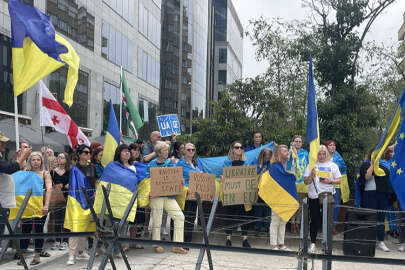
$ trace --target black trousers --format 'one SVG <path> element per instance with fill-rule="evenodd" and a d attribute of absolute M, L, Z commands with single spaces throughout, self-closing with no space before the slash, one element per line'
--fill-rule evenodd
<path fill-rule="evenodd" d="M 225 230 L 226 235 L 232 235 L 232 232 L 237 229 L 236 227 L 238 223 L 246 222 L 250 219 L 251 213 L 252 211 L 246 212 L 244 206 L 245 205 L 232 205 L 228 206 L 225 206 L 225 213 L 226 225 L 227 227 L 234 226 L 233 228 L 229 228 Z M 250 227 L 250 226 L 249 222 L 248 224 L 241 225 L 242 232 L 242 236 L 247 236 L 247 232 Z"/>
<path fill-rule="evenodd" d="M 30 234 L 32 231 L 33 226 L 35 230 L 35 233 L 43 233 L 44 226 L 46 218 L 46 216 L 40 218 L 24 219 L 22 221 L 22 233 L 25 234 Z M 35 253 L 41 253 L 43 248 L 44 240 L 45 239 L 34 239 L 35 249 Z M 22 251 L 26 251 L 28 247 L 30 240 L 30 238 L 26 239 L 21 239 L 20 242 L 20 247 Z"/>
<path fill-rule="evenodd" d="M 61 208 L 56 208 L 54 209 L 55 225 L 55 233 L 65 233 L 70 231 L 68 230 L 63 227 L 64 223 L 66 208 L 67 207 L 59 207 Z M 57 241 L 61 243 L 64 242 L 68 243 L 68 238 L 56 238 L 56 242 Z"/>
<path fill-rule="evenodd" d="M 309 205 L 310 219 L 310 233 L 311 243 L 316 243 L 317 233 L 318 233 L 318 229 L 321 219 L 321 215 L 320 211 L 321 209 L 321 205 L 318 198 L 314 199 L 308 198 Z"/>

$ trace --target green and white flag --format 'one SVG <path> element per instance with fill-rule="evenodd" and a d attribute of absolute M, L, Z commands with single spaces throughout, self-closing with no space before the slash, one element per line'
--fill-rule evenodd
<path fill-rule="evenodd" d="M 137 130 L 138 130 L 143 126 L 143 122 L 138 111 L 132 101 L 130 95 L 125 78 L 123 69 L 122 68 L 121 74 L 121 78 L 122 98 L 122 106 L 124 113 L 125 111 L 125 116 L 127 120 L 128 126 L 133 135 L 137 140 L 138 137 Z"/>

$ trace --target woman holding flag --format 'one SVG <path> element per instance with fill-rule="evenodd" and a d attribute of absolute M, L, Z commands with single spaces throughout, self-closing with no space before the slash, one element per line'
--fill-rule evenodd
<path fill-rule="evenodd" d="M 43 157 L 40 152 L 32 152 L 28 158 L 27 165 L 27 171 L 31 171 L 34 172 L 43 180 L 44 194 L 42 213 L 42 217 L 35 217 L 31 219 L 22 219 L 22 234 L 29 234 L 34 227 L 36 233 L 43 233 L 43 229 L 48 212 L 51 195 L 52 185 L 52 179 L 48 171 L 45 170 L 44 166 Z M 40 263 L 40 257 L 48 257 L 52 256 L 47 252 L 43 251 L 44 239 L 34 239 L 35 247 L 35 252 L 34 257 L 30 264 L 31 265 L 36 265 Z M 28 239 L 20 239 L 20 247 L 22 252 L 27 250 L 30 240 Z M 23 252 L 21 255 L 21 256 L 25 256 Z M 21 265 L 21 261 L 17 264 Z M 35 178 L 31 180 L 36 181 Z"/>
<path fill-rule="evenodd" d="M 328 149 L 325 145 L 320 145 L 317 155 L 317 162 L 314 168 L 310 171 L 308 166 L 304 175 L 304 184 L 309 185 L 308 190 L 310 216 L 310 233 L 311 243 L 309 251 L 311 253 L 316 253 L 316 239 L 318 231 L 318 225 L 321 219 L 321 205 L 320 200 L 322 200 L 324 196 L 331 198 L 329 202 L 332 202 L 333 195 L 335 191 L 334 185 L 340 184 L 341 178 L 341 174 L 338 167 L 331 159 Z"/>
<path fill-rule="evenodd" d="M 152 233 L 152 240 L 159 240 L 162 238 L 160 237 L 162 218 L 163 210 L 165 210 L 168 214 L 174 221 L 174 231 L 173 242 L 183 242 L 184 234 L 184 215 L 176 200 L 176 196 L 166 196 L 164 197 L 152 197 L 150 200 L 150 206 L 152 213 L 152 220 L 153 224 Z M 158 141 L 155 146 L 154 151 L 158 157 L 153 160 L 148 164 L 148 168 L 146 173 L 146 177 L 149 178 L 150 176 L 150 168 L 155 167 L 168 167 L 173 166 L 168 158 L 169 146 L 164 142 Z M 187 254 L 187 250 L 180 247 L 173 247 L 172 250 L 173 253 L 183 254 Z M 156 253 L 164 253 L 164 248 L 160 246 L 155 246 L 154 249 Z"/>

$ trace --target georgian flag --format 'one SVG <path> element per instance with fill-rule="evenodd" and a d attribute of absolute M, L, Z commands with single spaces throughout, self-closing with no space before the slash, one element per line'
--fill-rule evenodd
<path fill-rule="evenodd" d="M 40 126 L 49 126 L 54 128 L 58 132 L 62 133 L 66 135 L 70 145 L 73 149 L 79 144 L 84 144 L 90 147 L 90 142 L 88 139 L 78 127 L 76 124 L 66 112 L 51 93 L 44 83 L 40 79 L 39 84 L 40 88 L 39 94 L 40 116 Z"/>

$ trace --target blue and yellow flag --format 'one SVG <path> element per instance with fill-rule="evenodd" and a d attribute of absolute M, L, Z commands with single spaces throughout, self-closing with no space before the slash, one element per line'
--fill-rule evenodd
<path fill-rule="evenodd" d="M 109 199 L 113 213 L 113 217 L 120 219 L 123 217 L 128 204 L 132 197 L 134 192 L 137 190 L 138 184 L 137 174 L 132 170 L 123 165 L 117 161 L 113 161 L 106 166 L 100 179 L 99 185 L 98 185 L 95 198 L 94 207 L 96 214 L 100 214 L 102 206 L 104 199 L 104 197 L 101 186 L 107 186 L 110 182 L 111 186 L 109 195 Z M 132 208 L 128 217 L 127 220 L 133 222 L 135 218 L 136 212 L 137 204 L 135 203 Z"/>
<path fill-rule="evenodd" d="M 319 149 L 320 143 L 320 138 L 318 116 L 317 111 L 315 91 L 312 64 L 312 56 L 310 56 L 309 63 L 308 93 L 307 117 L 306 136 L 306 144 L 309 149 L 309 169 L 312 170 L 317 162 L 317 154 Z"/>
<path fill-rule="evenodd" d="M 404 91 L 397 106 L 397 111 L 399 112 L 400 118 L 402 118 L 399 132 L 398 132 L 394 148 L 394 155 L 392 161 L 390 165 L 390 178 L 392 186 L 396 194 L 402 210 L 405 210 L 405 120 L 404 122 L 405 117 L 404 113 L 405 103 L 405 91 Z"/>
<path fill-rule="evenodd" d="M 271 208 L 280 218 L 286 222 L 294 215 L 299 208 L 298 194 L 295 183 L 295 175 L 287 173 L 285 169 L 281 163 L 276 163 L 271 165 L 270 170 L 265 172 L 262 176 L 262 178 L 259 184 L 259 190 L 258 194 Z"/>
<path fill-rule="evenodd" d="M 104 148 L 101 162 L 104 168 L 105 167 L 107 166 L 109 162 L 113 161 L 116 148 L 120 145 L 120 133 L 118 125 L 113 106 L 111 100 L 110 103 L 110 110 L 108 124 L 106 133 L 105 137 Z"/>
<path fill-rule="evenodd" d="M 15 219 L 27 192 L 30 189 L 32 189 L 32 194 L 29 200 L 21 218 L 24 219 L 39 217 L 43 216 L 42 212 L 43 206 L 43 191 L 44 183 L 40 176 L 34 172 L 30 171 L 19 171 L 11 175 L 14 182 L 15 190 L 16 208 L 10 209 L 10 215 L 9 219 L 11 220 Z"/>
<path fill-rule="evenodd" d="M 23 3 L 18 0 L 9 0 L 8 7 L 11 21 L 12 43 L 13 76 L 14 84 L 14 95 L 18 96 L 43 78 L 64 65 L 68 65 L 68 72 L 67 81 L 65 89 L 64 102 L 70 107 L 73 103 L 73 96 L 78 78 L 78 74 L 80 59 L 74 49 L 66 40 L 56 33 L 49 17 L 35 7 Z"/>
<path fill-rule="evenodd" d="M 309 161 L 309 156 L 308 151 L 304 149 L 299 149 L 301 150 L 297 151 L 296 166 L 295 174 L 296 180 L 296 187 L 298 192 L 301 193 L 308 193 L 308 185 L 305 185 L 304 180 L 304 176 L 305 170 L 308 165 Z"/>
<path fill-rule="evenodd" d="M 81 187 L 85 187 L 86 191 L 92 201 L 94 197 L 94 192 L 93 188 L 88 180 L 82 172 L 75 166 L 73 166 L 70 172 L 69 192 L 64 223 L 64 227 L 72 232 L 78 232 L 95 231 L 95 223 L 92 218 L 91 213 L 84 194 L 81 189 Z"/>
<path fill-rule="evenodd" d="M 374 174 L 380 176 L 384 176 L 385 174 L 383 170 L 379 166 L 379 162 L 385 150 L 394 136 L 401 122 L 401 120 L 405 106 L 405 90 L 402 94 L 400 99 L 392 115 L 378 144 L 373 152 L 371 156 L 372 161 L 374 161 Z"/>
<path fill-rule="evenodd" d="M 337 164 L 339 168 L 339 170 L 341 174 L 341 182 L 340 184 L 335 186 L 336 188 L 340 188 L 341 192 L 341 198 L 343 202 L 344 203 L 348 202 L 350 197 L 350 190 L 348 181 L 347 172 L 346 166 L 344 160 L 340 154 L 339 154 L 336 150 L 333 157 L 333 162 Z"/>

